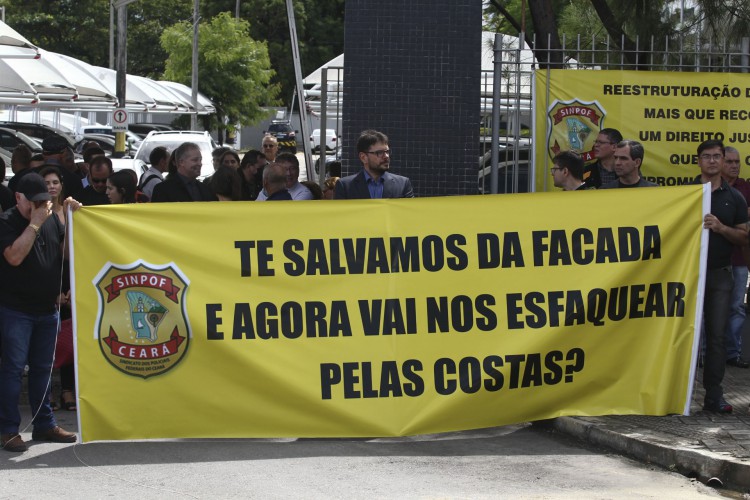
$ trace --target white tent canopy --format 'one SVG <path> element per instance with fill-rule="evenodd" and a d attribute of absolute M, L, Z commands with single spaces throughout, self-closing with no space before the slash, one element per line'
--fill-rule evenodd
<path fill-rule="evenodd" d="M 143 77 L 131 75 L 127 75 L 128 83 L 132 83 L 152 98 L 158 107 L 170 111 L 181 113 L 188 113 L 192 111 L 191 106 L 176 96 L 172 92 L 167 89 L 162 87 L 158 82 Z"/>
<path fill-rule="evenodd" d="M 47 60 L 56 67 L 65 78 L 74 85 L 78 92 L 78 103 L 88 102 L 108 106 L 114 106 L 116 103 L 116 97 L 93 73 L 93 67 L 83 62 L 65 55 L 55 53 L 41 50 L 42 59 Z"/>
<path fill-rule="evenodd" d="M 77 95 L 76 88 L 69 82 L 46 60 L 38 59 L 0 59 L 0 89 L 6 89 L 12 92 L 21 90 L 35 95 L 32 104 L 39 104 L 43 102 L 52 107 L 57 107 L 64 103 L 71 103 Z M 0 104 L 5 96 L 0 91 Z"/>
<path fill-rule="evenodd" d="M 158 83 L 174 92 L 178 96 L 190 103 L 192 102 L 192 89 L 183 84 L 169 81 L 159 81 Z M 211 114 L 215 113 L 215 108 L 212 102 L 202 94 L 198 92 L 197 97 L 197 101 L 198 107 L 196 111 L 199 114 Z"/>
<path fill-rule="evenodd" d="M 47 109 L 69 111 L 111 111 L 117 106 L 116 91 L 116 71 L 94 66 L 68 56 L 39 49 L 4 23 L 0 22 L 0 106 L 11 107 L 13 112 L 25 109 Z M 125 108 L 132 112 L 188 114 L 192 113 L 209 114 L 215 112 L 214 105 L 204 96 L 199 93 L 199 105 L 197 110 L 192 107 L 189 88 L 187 97 L 182 89 L 186 86 L 170 82 L 159 82 L 139 76 L 126 75 L 126 99 Z"/>
<path fill-rule="evenodd" d="M 322 71 L 323 68 L 343 68 L 344 64 L 344 54 L 335 57 L 314 71 L 303 80 L 303 85 L 307 88 L 317 85 L 321 85 Z M 328 77 L 330 82 L 332 76 L 335 77 L 335 75 L 330 75 L 329 73 Z"/>
<path fill-rule="evenodd" d="M 2 21 L 0 21 L 0 58 L 5 59 L 17 59 L 34 58 L 38 57 L 38 48 Z"/>

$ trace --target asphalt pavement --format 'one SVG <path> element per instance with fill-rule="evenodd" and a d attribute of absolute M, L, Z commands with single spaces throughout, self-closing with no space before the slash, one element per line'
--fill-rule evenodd
<path fill-rule="evenodd" d="M 648 416 L 564 417 L 551 422 L 555 429 L 595 445 L 602 446 L 645 463 L 658 465 L 717 487 L 724 486 L 744 493 L 746 498 L 750 498 L 750 368 L 740 368 L 727 365 L 723 385 L 725 399 L 734 407 L 731 414 L 716 414 L 702 409 L 705 392 L 702 386 L 702 368 L 698 368 L 690 408 L 690 415 Z M 750 346 L 750 314 L 743 329 L 743 346 Z M 746 349 L 745 357 L 750 356 L 750 349 Z"/>
<path fill-rule="evenodd" d="M 723 385 L 726 399 L 734 408 L 731 414 L 720 415 L 702 410 L 704 391 L 700 380 L 702 369 L 698 368 L 698 377 L 691 402 L 690 415 L 651 416 L 562 417 L 554 420 L 551 425 L 558 431 L 574 436 L 591 444 L 602 446 L 645 463 L 655 464 L 715 486 L 724 486 L 750 494 L 750 370 L 727 366 Z"/>
<path fill-rule="evenodd" d="M 645 416 L 561 417 L 545 423 L 559 432 L 572 436 L 597 447 L 603 447 L 646 464 L 656 465 L 698 480 L 713 487 L 724 487 L 744 493 L 750 498 L 750 369 L 727 366 L 723 385 L 727 401 L 733 405 L 734 411 L 730 414 L 722 415 L 702 410 L 704 393 L 700 379 L 702 370 L 698 369 L 694 392 L 691 402 L 690 415 L 656 416 Z M 67 430 L 77 431 L 76 413 L 60 410 L 56 414 L 59 424 Z M 26 403 L 22 407 L 23 426 L 31 421 Z M 22 429 L 22 435 L 29 440 L 31 428 Z M 71 446 L 49 444 L 42 447 L 54 446 L 58 447 Z M 57 387 L 54 393 L 59 394 Z"/>

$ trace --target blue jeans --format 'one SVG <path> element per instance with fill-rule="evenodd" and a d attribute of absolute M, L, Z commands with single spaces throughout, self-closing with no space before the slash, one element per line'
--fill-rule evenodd
<path fill-rule="evenodd" d="M 741 337 L 746 314 L 745 303 L 745 294 L 747 289 L 748 273 L 748 269 L 745 265 L 732 267 L 734 282 L 726 331 L 726 339 L 727 359 L 733 359 L 740 356 L 742 344 Z"/>
<path fill-rule="evenodd" d="M 0 337 L 2 341 L 2 360 L 0 364 L 0 434 L 17 433 L 21 422 L 19 403 L 24 368 L 28 363 L 28 390 L 34 428 L 40 432 L 57 426 L 49 401 L 50 381 L 58 324 L 58 312 L 42 315 L 35 315 L 21 312 L 0 306 Z"/>
<path fill-rule="evenodd" d="M 704 360 L 703 385 L 706 391 L 705 400 L 709 402 L 718 402 L 723 395 L 722 383 L 726 365 L 726 348 L 725 333 L 733 285 L 733 279 L 731 266 L 723 268 L 708 269 L 706 273 L 706 282 L 703 311 L 704 319 L 706 354 Z"/>

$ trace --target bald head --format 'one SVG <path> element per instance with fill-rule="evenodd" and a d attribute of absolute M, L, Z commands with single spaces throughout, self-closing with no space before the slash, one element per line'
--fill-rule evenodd
<path fill-rule="evenodd" d="M 277 163 L 273 163 L 264 169 L 263 174 L 263 185 L 268 197 L 281 190 L 286 187 L 287 172 L 287 168 L 283 165 Z"/>

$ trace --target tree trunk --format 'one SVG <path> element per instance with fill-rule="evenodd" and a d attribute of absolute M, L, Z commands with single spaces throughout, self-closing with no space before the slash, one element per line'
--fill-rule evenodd
<path fill-rule="evenodd" d="M 490 0 L 490 2 L 515 29 L 518 33 L 522 33 L 522 27 L 520 23 L 511 15 L 509 11 L 502 6 L 497 0 Z M 531 48 L 533 44 L 533 41 L 528 33 L 524 32 L 524 37 L 526 44 Z"/>
<path fill-rule="evenodd" d="M 217 108 L 216 118 L 218 123 L 217 128 L 217 141 L 220 146 L 224 144 L 224 117 L 223 113 L 220 113 Z"/>
<path fill-rule="evenodd" d="M 606 2 L 606 0 L 590 0 L 592 5 L 609 35 L 615 44 L 621 45 L 620 49 L 622 50 L 625 60 L 639 70 L 647 69 L 645 64 L 648 56 L 648 51 L 638 51 L 635 42 L 626 35 L 622 29 L 622 23 L 615 19 L 614 14 Z"/>
<path fill-rule="evenodd" d="M 528 4 L 533 22 L 534 30 L 536 37 L 536 43 L 532 48 L 540 68 L 563 68 L 563 54 L 558 31 L 551 2 L 548 0 L 529 0 Z"/>

